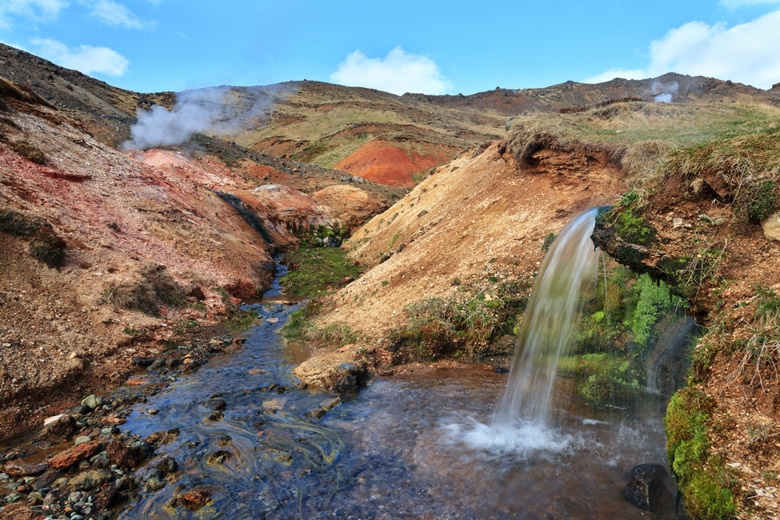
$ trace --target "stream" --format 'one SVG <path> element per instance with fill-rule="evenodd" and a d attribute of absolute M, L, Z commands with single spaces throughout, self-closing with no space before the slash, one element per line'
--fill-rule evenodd
<path fill-rule="evenodd" d="M 121 519 L 216 518 L 243 519 L 311 519 L 320 518 L 361 519 L 528 519 L 577 518 L 604 519 L 677 518 L 674 506 L 652 513 L 633 507 L 622 495 L 630 468 L 641 463 L 665 464 L 663 418 L 666 400 L 650 394 L 642 405 L 632 410 L 590 408 L 577 401 L 570 380 L 556 379 L 554 408 L 555 431 L 541 431 L 535 441 L 518 443 L 510 430 L 498 434 L 488 426 L 508 377 L 482 367 L 448 368 L 374 379 L 357 395 L 349 398 L 294 388 L 290 371 L 301 359 L 301 353 L 285 347 L 279 330 L 297 306 L 274 302 L 274 289 L 268 301 L 254 306 L 262 321 L 247 334 L 245 346 L 228 356 L 215 358 L 195 373 L 184 375 L 165 390 L 134 407 L 122 429 L 141 436 L 168 431 L 172 440 L 160 446 L 152 459 L 136 473 L 144 481 L 154 476 L 160 461 L 174 459 L 177 471 L 170 473 L 159 490 L 143 490 L 139 500 L 120 512 Z M 181 498 L 186 495 L 204 498 L 196 507 Z"/>

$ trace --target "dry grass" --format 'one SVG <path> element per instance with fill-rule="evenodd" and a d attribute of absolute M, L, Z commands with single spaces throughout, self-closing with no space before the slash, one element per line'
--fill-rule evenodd
<path fill-rule="evenodd" d="M 738 176 L 740 169 L 757 170 L 746 162 L 752 160 L 764 165 L 780 164 L 780 149 L 777 145 L 775 135 L 780 129 L 780 110 L 769 105 L 737 103 L 682 105 L 630 101 L 612 104 L 575 113 L 557 114 L 542 113 L 523 115 L 512 119 L 506 143 L 508 151 L 521 161 L 533 152 L 533 147 L 541 141 L 558 149 L 591 148 L 606 151 L 619 161 L 627 175 L 637 185 L 659 176 L 663 170 L 678 169 L 694 174 L 696 170 L 733 162 L 731 176 Z M 741 145 L 746 153 L 738 153 Z M 722 152 L 708 157 L 710 152 Z"/>

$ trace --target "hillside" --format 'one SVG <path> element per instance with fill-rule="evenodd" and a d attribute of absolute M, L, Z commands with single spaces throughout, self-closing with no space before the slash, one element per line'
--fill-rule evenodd
<path fill-rule="evenodd" d="M 323 373 L 348 361 L 367 364 L 375 374 L 390 373 L 416 360 L 451 356 L 503 365 L 512 349 L 512 334 L 549 240 L 577 213 L 592 206 L 615 206 L 598 245 L 633 270 L 650 273 L 688 298 L 689 311 L 707 330 L 694 349 L 689 387 L 672 402 L 701 423 L 670 423 L 670 437 L 682 446 L 676 463 L 688 501 L 713 491 L 700 480 L 714 473 L 715 493 L 729 491 L 738 518 L 771 517 L 777 505 L 778 366 L 778 239 L 770 228 L 778 208 L 780 89 L 762 91 L 730 82 L 671 74 L 643 81 L 615 80 L 595 86 L 569 82 L 544 89 L 497 90 L 468 96 L 395 95 L 304 80 L 265 87 L 222 87 L 177 93 L 140 94 L 122 90 L 0 44 L 0 212 L 0 439 L 27 431 L 90 393 L 116 387 L 141 364 L 156 358 L 191 366 L 228 319 L 243 317 L 236 304 L 256 298 L 268 287 L 275 255 L 321 235 L 349 238 L 344 248 L 367 272 L 340 290 L 315 302 L 312 326 L 331 339 L 307 363 Z M 468 343 L 458 351 L 442 339 L 442 324 L 415 329 L 414 317 L 450 306 L 471 310 Z M 170 142 L 162 142 L 154 127 L 188 115 L 188 101 L 206 110 L 206 117 Z M 627 229 L 635 224 L 656 238 L 640 245 Z M 155 104 L 172 109 L 146 113 Z"/>
<path fill-rule="evenodd" d="M 432 359 L 445 355 L 466 355 L 500 365 L 512 348 L 500 339 L 494 343 L 478 343 L 448 329 L 464 319 L 478 320 L 470 328 L 489 336 L 499 324 L 494 322 L 518 294 L 527 295 L 543 255 L 545 240 L 560 230 L 570 217 L 591 206 L 615 206 L 594 240 L 603 249 L 634 270 L 663 280 L 688 299 L 690 312 L 708 332 L 694 346 L 689 386 L 675 397 L 667 419 L 669 441 L 697 451 L 696 457 L 673 448 L 671 455 L 690 514 L 704 518 L 729 517 L 732 497 L 737 518 L 772 518 L 777 502 L 774 474 L 780 463 L 773 440 L 780 431 L 777 400 L 780 390 L 777 317 L 780 263 L 776 210 L 780 209 L 778 109 L 770 105 L 734 102 L 675 105 L 629 101 L 551 116 L 531 115 L 518 117 L 502 141 L 441 166 L 403 199 L 365 225 L 345 244 L 353 258 L 370 268 L 364 276 L 324 301 L 316 323 L 322 330 L 349 331 L 344 338 L 360 338 L 353 352 L 367 352 L 379 370 L 395 370 L 399 360 L 408 359 L 408 337 L 418 342 L 417 357 Z M 327 348 L 315 354 L 316 377 L 322 381 L 329 354 Z M 452 351 L 441 343 L 441 337 L 460 338 Z M 704 440 L 693 449 L 692 427 Z M 639 242 L 637 232 L 643 229 L 653 240 Z M 706 418 L 691 426 L 691 414 Z M 311 376 L 308 366 L 298 375 Z"/>

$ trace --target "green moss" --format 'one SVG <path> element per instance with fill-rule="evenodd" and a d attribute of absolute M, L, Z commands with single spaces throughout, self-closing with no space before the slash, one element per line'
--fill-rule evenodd
<path fill-rule="evenodd" d="M 612 213 L 617 233 L 625 240 L 631 243 L 645 246 L 649 246 L 657 242 L 657 232 L 647 221 L 643 216 L 637 213 L 630 207 L 623 207 Z"/>
<path fill-rule="evenodd" d="M 627 404 L 634 401 L 642 390 L 639 383 L 641 375 L 637 367 L 624 356 L 617 352 L 613 353 L 599 352 L 564 357 L 559 360 L 558 369 L 558 374 L 564 377 L 576 378 L 582 380 L 578 386 L 578 394 L 587 402 L 597 406 L 621 404 Z"/>
<path fill-rule="evenodd" d="M 736 508 L 733 491 L 734 481 L 721 458 L 710 455 L 710 442 L 708 433 L 713 427 L 712 418 L 713 400 L 697 387 L 686 387 L 675 394 L 670 401 L 665 420 L 667 436 L 666 450 L 671 468 L 678 480 L 678 486 L 683 495 L 687 512 L 691 517 L 706 520 L 713 519 L 727 519 L 735 517 Z"/>
<path fill-rule="evenodd" d="M 542 244 L 542 249 L 545 253 L 549 251 L 549 250 L 556 238 L 556 234 L 554 233 L 550 233 L 546 235 Z"/>
<path fill-rule="evenodd" d="M 282 262 L 290 267 L 290 271 L 280 279 L 286 296 L 309 298 L 335 291 L 361 275 L 363 271 L 362 267 L 348 257 L 346 251 L 340 248 L 320 247 L 311 247 L 306 245 L 285 255 Z"/>
<path fill-rule="evenodd" d="M 257 323 L 259 314 L 255 309 L 237 309 L 235 313 L 232 316 L 225 324 L 226 329 L 232 332 L 236 332 L 243 331 L 248 329 Z"/>

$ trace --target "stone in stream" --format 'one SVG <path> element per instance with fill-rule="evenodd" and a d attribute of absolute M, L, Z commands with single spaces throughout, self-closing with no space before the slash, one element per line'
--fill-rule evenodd
<path fill-rule="evenodd" d="M 103 399 L 95 395 L 90 395 L 82 400 L 81 403 L 82 406 L 85 406 L 91 410 L 94 410 L 103 405 Z"/>
<path fill-rule="evenodd" d="M 80 444 L 57 454 L 50 459 L 49 458 L 49 463 L 52 468 L 59 469 L 66 468 L 80 461 L 88 458 L 96 454 L 99 449 L 99 442 L 97 440 L 81 444 Z"/>
<path fill-rule="evenodd" d="M 75 491 L 93 491 L 111 480 L 113 475 L 109 470 L 101 469 L 95 469 L 78 474 L 69 481 L 68 486 Z"/>
<path fill-rule="evenodd" d="M 222 411 L 226 409 L 227 404 L 224 399 L 216 398 L 211 398 L 204 402 L 202 405 L 211 410 Z"/>
<path fill-rule="evenodd" d="M 62 440 L 71 436 L 75 431 L 76 427 L 74 418 L 68 414 L 61 414 L 44 419 L 44 426 L 38 437 L 47 439 L 53 441 Z"/>
<path fill-rule="evenodd" d="M 629 481 L 624 490 L 624 497 L 635 506 L 652 512 L 669 508 L 674 500 L 669 486 L 670 476 L 664 467 L 659 464 L 648 464 L 635 465 L 629 473 Z"/>

